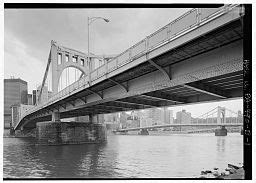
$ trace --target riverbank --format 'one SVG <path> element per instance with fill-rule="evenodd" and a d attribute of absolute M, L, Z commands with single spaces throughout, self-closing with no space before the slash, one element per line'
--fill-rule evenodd
<path fill-rule="evenodd" d="M 236 170 L 235 171 L 233 174 L 220 176 L 219 178 L 222 179 L 228 179 L 226 180 L 235 179 L 244 179 L 244 173 L 245 175 L 244 170 L 243 168 L 240 168 Z"/>
<path fill-rule="evenodd" d="M 219 168 L 214 168 L 213 170 L 209 170 L 201 171 L 201 175 L 203 176 L 199 177 L 199 178 L 205 179 L 210 178 L 218 179 L 231 180 L 243 180 L 244 178 L 244 174 L 245 174 L 243 166 L 237 165 L 228 164 L 228 168 L 227 168 L 224 170 L 219 170 Z"/>

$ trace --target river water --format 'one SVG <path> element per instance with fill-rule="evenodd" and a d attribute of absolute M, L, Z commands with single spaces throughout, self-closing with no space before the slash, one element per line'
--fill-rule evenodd
<path fill-rule="evenodd" d="M 190 178 L 199 177 L 202 170 L 217 168 L 225 169 L 228 163 L 233 163 L 237 164 L 243 162 L 243 136 L 237 133 L 229 133 L 228 136 L 221 137 L 217 137 L 212 133 L 208 134 L 175 134 L 167 136 L 150 136 L 128 135 L 112 135 L 108 136 L 108 142 L 104 144 L 62 145 L 63 146 L 37 146 L 34 139 L 22 138 L 4 138 L 3 161 L 3 173 L 4 178 L 36 178 L 40 177 L 47 178 L 138 178 Z"/>

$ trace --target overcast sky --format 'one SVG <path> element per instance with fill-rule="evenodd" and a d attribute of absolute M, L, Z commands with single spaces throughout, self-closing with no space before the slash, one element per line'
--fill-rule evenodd
<path fill-rule="evenodd" d="M 147 36 L 170 22 L 190 9 L 141 9 L 137 8 L 135 9 L 48 9 L 23 9 L 4 9 L 4 78 L 10 78 L 10 76 L 18 77 L 28 82 L 28 92 L 31 93 L 37 86 L 41 84 L 45 70 L 50 47 L 51 40 L 54 40 L 61 45 L 85 52 L 87 52 L 87 17 L 99 16 L 109 19 L 109 23 L 99 20 L 95 21 L 90 28 L 90 51 L 96 54 L 118 54 L 124 51 Z M 236 111 L 242 109 L 242 99 L 237 101 L 220 103 Z M 210 109 L 219 104 L 208 104 Z M 197 110 L 190 107 L 193 110 Z"/>
<path fill-rule="evenodd" d="M 45 70 L 50 47 L 51 40 L 54 40 L 61 45 L 85 52 L 87 52 L 87 17 L 99 16 L 109 19 L 109 23 L 99 20 L 95 21 L 90 27 L 90 51 L 97 54 L 118 54 L 124 51 L 153 32 L 167 24 L 188 10 L 189 9 L 141 9 L 136 9 L 47 9 L 4 9 L 4 48 L 5 58 L 4 77 L 8 78 L 11 76 L 19 77 L 28 82 L 29 94 L 37 85 L 41 84 Z"/>

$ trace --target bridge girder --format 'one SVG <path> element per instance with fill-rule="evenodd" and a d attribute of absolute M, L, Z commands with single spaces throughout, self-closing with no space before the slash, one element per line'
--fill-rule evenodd
<path fill-rule="evenodd" d="M 189 88 L 193 90 L 198 91 L 202 93 L 203 93 L 214 96 L 225 99 L 228 98 L 227 92 L 222 91 L 222 90 L 215 86 L 215 87 L 205 84 L 201 82 L 200 83 L 198 82 L 194 82 L 196 83 L 191 83 L 183 85 L 184 87 Z"/>

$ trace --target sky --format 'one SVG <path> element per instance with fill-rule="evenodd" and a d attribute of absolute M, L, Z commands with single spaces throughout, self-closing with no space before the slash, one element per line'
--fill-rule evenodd
<path fill-rule="evenodd" d="M 41 84 L 45 70 L 49 53 L 51 40 L 54 40 L 61 45 L 87 53 L 87 16 L 92 17 L 97 16 L 106 18 L 111 21 L 107 23 L 99 19 L 91 24 L 90 29 L 90 51 L 96 54 L 119 54 L 157 30 L 170 22 L 188 10 L 189 9 L 139 9 L 141 8 L 131 9 L 126 8 L 122 9 L 4 9 L 4 78 L 10 78 L 10 76 L 18 77 L 28 82 L 28 87 L 29 93 L 39 85 Z"/>
<path fill-rule="evenodd" d="M 90 28 L 90 51 L 96 54 L 119 54 L 157 30 L 164 26 L 190 9 L 170 9 L 166 8 L 156 9 L 144 9 L 138 8 L 134 9 L 125 8 L 121 9 L 4 9 L 4 78 L 9 78 L 13 76 L 16 78 L 20 78 L 28 82 L 28 92 L 31 93 L 31 91 L 41 84 L 45 70 L 50 49 L 50 41 L 54 40 L 61 45 L 87 53 L 87 17 L 93 17 L 97 16 L 106 18 L 111 21 L 107 23 L 101 20 L 94 21 Z M 191 106 L 183 106 L 175 108 L 174 112 L 178 110 L 185 109 L 192 112 L 192 116 L 200 115 L 203 111 L 207 112 L 206 109 L 212 109 L 219 105 L 227 107 L 235 111 L 242 110 L 242 100 L 235 100 L 237 101 L 204 104 L 205 108 L 199 105 Z"/>

